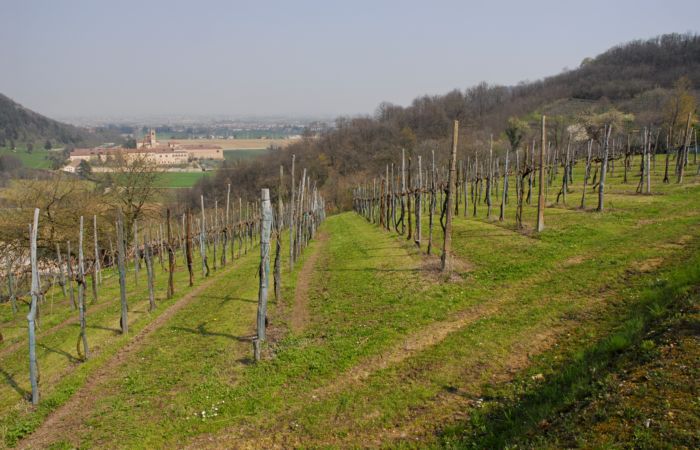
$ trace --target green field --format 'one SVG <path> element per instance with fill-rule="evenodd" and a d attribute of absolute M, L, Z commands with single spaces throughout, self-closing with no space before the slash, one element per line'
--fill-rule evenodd
<path fill-rule="evenodd" d="M 51 169 L 51 162 L 47 156 L 54 152 L 45 150 L 43 147 L 36 146 L 31 153 L 26 152 L 26 147 L 22 145 L 18 145 L 16 150 L 12 150 L 8 147 L 0 147 L 0 155 L 10 155 L 19 159 L 25 168 L 40 169 Z"/>
<path fill-rule="evenodd" d="M 649 331 L 671 319 L 681 320 L 697 308 L 700 282 L 700 178 L 689 174 L 684 185 L 662 184 L 658 162 L 650 195 L 635 195 L 636 179 L 623 185 L 621 166 L 608 178 L 606 213 L 579 209 L 582 175 L 578 167 L 566 206 L 553 204 L 558 188 L 550 188 L 544 233 L 532 233 L 537 207 L 525 206 L 525 232 L 514 230 L 514 191 L 505 222 L 485 218 L 486 205 L 479 205 L 477 218 L 461 209 L 454 223 L 455 273 L 447 277 L 436 272 L 438 257 L 425 255 L 428 226 L 425 217 L 421 252 L 404 236 L 384 231 L 352 212 L 329 217 L 290 274 L 284 237 L 282 300 L 270 302 L 270 338 L 261 363 L 253 364 L 251 338 L 255 330 L 258 255 L 255 250 L 214 275 L 193 297 L 182 301 L 172 315 L 139 339 L 117 335 L 118 307 L 114 277 L 107 278 L 100 301 L 88 309 L 89 334 L 95 345 L 95 358 L 84 364 L 75 360 L 76 326 L 52 329 L 74 314 L 57 291 L 45 306 L 39 352 L 43 401 L 35 412 L 22 400 L 28 389 L 25 345 L 4 353 L 5 347 L 24 340 L 24 313 L 12 317 L 4 303 L 0 317 L 6 340 L 0 347 L 0 364 L 6 381 L 0 384 L 0 434 L 6 444 L 58 448 L 158 448 L 184 446 L 195 448 L 354 447 L 538 448 L 591 447 L 694 448 L 698 442 L 697 376 L 682 379 L 695 385 L 667 404 L 660 402 L 650 429 L 643 414 L 630 412 L 622 423 L 612 408 L 596 410 L 590 422 L 578 422 L 575 415 L 616 376 L 621 357 L 636 367 L 649 361 L 629 357 L 650 346 Z M 145 279 L 132 289 L 134 336 L 189 291 L 180 287 L 175 301 L 162 301 L 165 276 L 158 268 L 159 311 L 146 314 Z M 660 382 L 681 382 L 656 366 Z M 595 193 L 588 191 L 589 206 L 595 205 Z M 178 271 L 178 287 L 183 286 L 185 273 Z M 433 234 L 439 249 L 440 224 Z"/>
<path fill-rule="evenodd" d="M 204 177 L 212 176 L 213 172 L 209 171 L 207 172 L 166 172 L 159 174 L 158 179 L 156 182 L 156 187 L 163 188 L 188 188 L 193 186 L 196 182 Z"/>
<path fill-rule="evenodd" d="M 264 156 L 270 153 L 270 150 L 266 149 L 240 149 L 236 150 L 224 150 L 224 155 L 225 159 L 229 161 L 242 160 L 252 159 L 260 156 Z"/>

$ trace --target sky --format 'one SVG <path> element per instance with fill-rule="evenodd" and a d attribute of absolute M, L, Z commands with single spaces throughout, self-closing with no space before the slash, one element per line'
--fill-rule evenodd
<path fill-rule="evenodd" d="M 338 115 L 372 114 L 381 101 L 407 105 L 417 96 L 442 94 L 456 88 L 463 89 L 483 81 L 508 85 L 556 74 L 567 68 L 576 68 L 585 57 L 596 55 L 617 44 L 673 32 L 697 32 L 699 7 L 696 1 L 674 0 L 501 1 L 379 0 L 322 1 L 104 0 L 0 0 L 0 92 L 33 110 L 55 118 L 86 117 L 138 117 L 152 115 L 195 115 L 332 117 Z"/>

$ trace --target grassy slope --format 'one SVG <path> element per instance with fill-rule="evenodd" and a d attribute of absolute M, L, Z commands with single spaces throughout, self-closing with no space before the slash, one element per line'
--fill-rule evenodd
<path fill-rule="evenodd" d="M 250 344 L 245 340 L 253 330 L 255 287 L 253 258 L 225 277 L 153 335 L 136 356 L 108 381 L 77 429 L 56 431 L 55 442 L 135 447 L 167 446 L 203 433 L 192 445 L 372 445 L 391 442 L 431 442 L 435 445 L 480 445 L 502 435 L 501 443 L 522 438 L 544 417 L 569 404 L 565 383 L 556 385 L 547 408 L 517 408 L 517 399 L 536 392 L 560 374 L 594 346 L 619 332 L 617 320 L 646 305 L 660 278 L 682 286 L 699 282 L 695 273 L 678 278 L 680 265 L 697 256 L 700 213 L 696 207 L 700 186 L 664 186 L 655 176 L 654 197 L 629 195 L 635 185 L 621 186 L 620 169 L 610 181 L 609 210 L 604 214 L 561 208 L 547 209 L 547 230 L 536 239 L 512 230 L 512 221 L 502 225 L 488 221 L 458 218 L 455 224 L 454 251 L 472 267 L 461 274 L 461 280 L 445 284 L 429 271 L 414 250 L 351 213 L 331 217 L 323 227 L 330 237 L 327 243 L 316 242 L 322 257 L 309 298 L 311 323 L 300 333 L 285 334 L 271 346 L 275 358 L 250 367 Z M 285 287 L 283 304 L 271 307 L 281 328 L 291 304 L 294 278 Z M 644 320 L 630 315 L 630 334 L 615 340 L 612 348 L 633 341 Z M 524 417 L 516 435 L 503 432 L 501 416 L 512 417 Z M 569 202 L 578 204 L 579 173 Z M 544 373 L 545 383 L 531 382 L 532 371 Z M 534 222 L 534 208 L 526 209 L 526 222 Z M 451 428 L 435 441 L 435 432 L 447 425 Z M 552 401 L 560 392 L 563 402 Z"/>
<path fill-rule="evenodd" d="M 700 444 L 700 404 L 697 397 L 698 380 L 700 376 L 700 294 L 698 288 L 687 290 L 684 277 L 692 277 L 697 284 L 699 260 L 695 258 L 692 265 L 670 275 L 662 289 L 658 285 L 650 306 L 654 312 L 646 326 L 635 333 L 626 333 L 624 328 L 609 340 L 598 343 L 591 350 L 598 351 L 598 375 L 580 392 L 576 401 L 571 401 L 562 414 L 551 414 L 518 439 L 541 448 L 582 447 L 610 448 L 698 448 Z M 591 351 L 586 365 L 589 372 L 595 355 Z"/>
<path fill-rule="evenodd" d="M 37 145 L 31 153 L 28 153 L 25 146 L 21 145 L 17 145 L 17 149 L 13 151 L 8 147 L 0 147 L 0 155 L 10 155 L 15 157 L 22 161 L 24 167 L 35 169 L 48 169 L 51 167 L 51 163 L 46 157 L 52 153 Z"/>
<path fill-rule="evenodd" d="M 0 348 L 0 371 L 5 382 L 0 385 L 0 442 L 12 443 L 34 429 L 50 411 L 64 403 L 85 381 L 87 377 L 128 342 L 129 338 L 119 334 L 119 293 L 118 278 L 113 269 L 104 270 L 103 283 L 99 288 L 98 301 L 94 304 L 89 281 L 86 294 L 88 339 L 92 358 L 86 363 L 80 363 L 76 349 L 79 327 L 77 323 L 77 311 L 72 310 L 68 299 L 63 297 L 58 287 L 49 291 L 41 311 L 41 327 L 38 332 L 38 363 L 40 370 L 41 397 L 43 402 L 35 413 L 24 399 L 30 390 L 26 354 L 26 325 L 25 314 L 27 306 L 20 306 L 20 314 L 12 315 L 9 303 L 0 305 L 0 322 L 5 340 Z M 167 275 L 155 259 L 155 283 L 157 310 L 149 314 L 145 265 L 140 269 L 138 285 L 134 285 L 133 265 L 127 277 L 127 295 L 130 310 L 129 317 L 131 336 L 137 334 L 145 325 L 165 311 L 168 307 L 204 282 L 200 277 L 198 251 L 194 251 L 195 284 L 193 288 L 187 287 L 187 274 L 181 253 L 177 255 L 177 269 L 175 275 L 176 295 L 170 301 L 165 298 Z M 29 298 L 20 298 L 20 305 L 26 305 Z M 219 272 L 230 271 L 230 267 Z M 250 259 L 252 254 L 244 257 Z"/>
<path fill-rule="evenodd" d="M 163 188 L 188 188 L 194 185 L 199 180 L 204 177 L 211 175 L 211 172 L 166 172 L 159 174 L 158 179 L 156 182 L 156 187 Z"/>

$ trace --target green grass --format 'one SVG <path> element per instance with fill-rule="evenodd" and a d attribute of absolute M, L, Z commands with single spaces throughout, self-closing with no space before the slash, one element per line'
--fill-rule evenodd
<path fill-rule="evenodd" d="M 619 368 L 617 362 L 623 352 L 634 353 L 633 359 L 641 358 L 642 350 L 654 348 L 652 341 L 645 340 L 651 328 L 686 308 L 700 305 L 697 287 L 700 286 L 700 254 L 697 244 L 681 262 L 662 272 L 659 278 L 647 281 L 647 286 L 634 291 L 636 308 L 626 310 L 624 315 L 608 318 L 612 332 L 598 340 L 576 343 L 570 338 L 566 350 L 545 355 L 513 383 L 519 388 L 516 396 L 511 389 L 494 390 L 493 395 L 501 399 L 473 413 L 468 422 L 455 425 L 442 434 L 440 444 L 447 447 L 496 448 L 517 445 L 533 445 L 538 448 L 553 447 L 590 446 L 597 436 L 588 436 L 589 442 L 578 439 L 585 430 L 581 429 L 573 436 L 566 429 L 552 430 L 547 433 L 540 432 L 541 424 L 549 420 L 562 422 L 561 412 L 567 411 L 600 391 L 602 382 Z M 674 443 L 661 440 L 645 448 L 672 448 L 676 445 L 689 445 L 685 440 Z M 542 384 L 531 380 L 534 374 L 545 372 L 547 382 Z M 605 409 L 596 412 L 594 423 L 607 416 Z M 568 434 L 569 441 L 558 442 L 559 435 Z M 685 430 L 691 437 L 698 428 Z M 624 439 L 616 444 L 626 444 Z"/>
<path fill-rule="evenodd" d="M 29 154 L 26 150 L 26 146 L 18 144 L 16 150 L 12 150 L 8 147 L 0 147 L 0 155 L 10 155 L 19 159 L 25 168 L 40 169 L 50 169 L 51 165 L 51 161 L 47 158 L 53 151 L 48 151 L 39 146 L 35 146 L 32 152 Z"/>
<path fill-rule="evenodd" d="M 225 159 L 230 161 L 245 160 L 252 159 L 257 157 L 264 156 L 270 153 L 270 149 L 238 149 L 236 150 L 224 150 L 224 155 Z"/>
<path fill-rule="evenodd" d="M 164 172 L 159 175 L 155 185 L 159 188 L 188 188 L 193 186 L 196 182 L 204 177 L 212 176 L 212 172 Z"/>
<path fill-rule="evenodd" d="M 620 168 L 609 178 L 606 213 L 578 210 L 581 176 L 578 170 L 569 197 L 571 207 L 551 205 L 546 212 L 546 231 L 538 235 L 514 230 L 514 193 L 505 223 L 484 219 L 485 207 L 480 204 L 478 218 L 455 218 L 452 249 L 461 262 L 456 278 L 449 281 L 424 267 L 437 261 L 421 256 L 405 237 L 385 232 L 352 212 L 330 217 L 320 228 L 329 239 L 313 242 L 307 252 L 320 251 L 308 296 L 309 322 L 300 332 L 290 332 L 287 323 L 294 307 L 294 292 L 303 258 L 289 274 L 285 248 L 283 301 L 270 304 L 273 333 L 263 362 L 252 365 L 250 337 L 255 328 L 257 255 L 247 256 L 146 340 L 142 348 L 101 385 L 75 431 L 58 430 L 53 437 L 62 446 L 147 448 L 183 445 L 315 447 L 416 446 L 496 448 L 516 444 L 536 447 L 542 419 L 553 419 L 589 394 L 619 354 L 640 344 L 649 325 L 673 314 L 699 280 L 700 210 L 697 206 L 700 186 L 692 176 L 684 186 L 662 184 L 657 170 L 650 196 L 633 194 L 636 183 L 622 185 Z M 5 409 L 6 421 L 21 432 L 36 426 L 45 416 L 25 411 L 15 417 Z M 56 382 L 60 404 L 84 381 L 86 375 L 70 375 Z M 534 206 L 527 206 L 524 221 L 531 228 L 536 214 Z M 20 370 L 25 356 L 19 351 L 15 365 Z M 86 363 L 73 370 L 77 374 L 90 370 Z M 438 224 L 434 234 L 437 249 L 441 240 Z M 424 224 L 423 251 L 427 241 L 427 218 Z"/>
<path fill-rule="evenodd" d="M 20 298 L 20 313 L 13 315 L 7 303 L 0 305 L 0 318 L 5 340 L 0 350 L 15 343 L 25 344 L 0 358 L 4 383 L 0 384 L 0 440 L 11 445 L 35 428 L 54 409 L 67 401 L 71 396 L 99 366 L 115 354 L 118 349 L 128 342 L 129 337 L 119 334 L 119 295 L 118 278 L 113 269 L 104 270 L 103 283 L 100 288 L 98 302 L 93 302 L 91 288 L 86 294 L 88 341 L 93 356 L 86 362 L 80 362 L 76 349 L 77 336 L 79 331 L 77 322 L 54 331 L 55 326 L 77 316 L 77 312 L 71 309 L 67 298 L 63 298 L 58 286 L 50 290 L 41 309 L 37 354 L 41 378 L 40 382 L 41 404 L 35 411 L 29 406 L 25 399 L 30 389 L 26 359 L 26 320 L 27 298 Z M 127 275 L 127 295 L 130 311 L 129 316 L 131 336 L 139 332 L 145 325 L 164 311 L 172 304 L 193 289 L 187 286 L 187 273 L 180 253 L 178 253 L 178 269 L 175 274 L 176 296 L 170 300 L 164 299 L 167 274 L 155 261 L 156 276 L 155 281 L 157 308 L 153 313 L 148 312 L 148 297 L 144 266 L 139 272 L 138 286 L 134 284 L 133 265 Z M 202 281 L 198 251 L 194 251 L 195 289 Z M 250 253 L 243 259 L 253 257 Z"/>

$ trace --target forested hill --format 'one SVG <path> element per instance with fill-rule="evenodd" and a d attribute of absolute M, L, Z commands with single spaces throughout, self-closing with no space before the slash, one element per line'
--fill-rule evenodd
<path fill-rule="evenodd" d="M 535 113 L 544 113 L 565 123 L 573 121 L 582 112 L 611 106 L 634 114 L 639 124 L 660 127 L 664 122 L 663 109 L 670 96 L 675 82 L 682 77 L 689 78 L 691 90 L 700 88 L 700 36 L 693 34 L 670 34 L 647 40 L 640 40 L 616 46 L 593 58 L 586 58 L 579 67 L 541 80 L 510 86 L 491 85 L 485 82 L 463 90 L 454 90 L 443 95 L 418 97 L 407 107 L 382 102 L 372 116 L 337 119 L 335 128 L 252 162 L 240 162 L 219 172 L 217 177 L 205 178 L 187 194 L 194 205 L 202 192 L 221 197 L 228 182 L 245 191 L 246 195 L 256 195 L 255 188 L 262 185 L 273 187 L 278 185 L 279 164 L 285 165 L 285 173 L 289 173 L 291 154 L 296 154 L 298 167 L 306 167 L 312 178 L 319 182 L 331 205 L 341 209 L 349 207 L 349 188 L 355 185 L 357 175 L 364 173 L 381 174 L 388 163 L 395 162 L 402 147 L 410 154 L 422 154 L 425 158 L 434 148 L 438 159 L 446 157 L 452 120 L 459 119 L 461 132 L 460 147 L 467 151 L 485 148 L 492 133 L 499 151 L 499 141 L 509 117 L 517 117 L 534 122 Z"/>
<path fill-rule="evenodd" d="M 74 145 L 96 144 L 113 137 L 93 132 L 53 120 L 26 108 L 4 95 L 0 94 L 0 147 L 30 143 L 43 145 L 46 140 L 50 140 L 53 144 Z"/>

